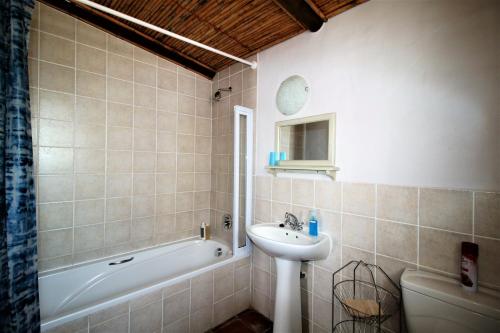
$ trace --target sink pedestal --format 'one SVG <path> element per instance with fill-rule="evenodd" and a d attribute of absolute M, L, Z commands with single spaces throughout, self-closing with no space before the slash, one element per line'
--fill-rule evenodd
<path fill-rule="evenodd" d="M 300 283 L 300 277 L 301 261 L 295 261 L 287 260 L 280 258 L 275 258 L 277 274 L 277 279 L 275 303 L 274 320 L 273 332 L 278 333 L 301 333 L 302 331 L 301 324 L 302 326 Z"/>

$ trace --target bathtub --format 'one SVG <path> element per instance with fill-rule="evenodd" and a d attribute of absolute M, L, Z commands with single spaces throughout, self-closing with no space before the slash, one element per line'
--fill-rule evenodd
<path fill-rule="evenodd" d="M 226 245 L 213 240 L 189 240 L 165 246 L 128 254 L 97 262 L 76 266 L 68 269 L 42 274 L 39 279 L 40 308 L 42 323 L 42 332 L 60 325 L 114 305 L 146 294 L 200 274 L 237 259 Z"/>

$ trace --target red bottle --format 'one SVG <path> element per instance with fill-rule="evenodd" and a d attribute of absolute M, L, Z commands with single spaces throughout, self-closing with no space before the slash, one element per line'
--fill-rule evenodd
<path fill-rule="evenodd" d="M 468 291 L 473 292 L 477 292 L 478 274 L 477 260 L 478 258 L 478 245 L 474 243 L 468 242 L 463 242 L 461 247 L 462 251 L 461 264 L 461 280 L 463 288 Z"/>

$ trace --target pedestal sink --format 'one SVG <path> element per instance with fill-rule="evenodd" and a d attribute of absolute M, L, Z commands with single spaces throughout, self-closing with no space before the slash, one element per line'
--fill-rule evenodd
<path fill-rule="evenodd" d="M 276 294 L 273 331 L 276 333 L 283 333 L 302 332 L 302 325 L 300 290 L 300 275 L 301 261 L 325 259 L 331 251 L 331 241 L 328 235 L 321 233 L 316 237 L 310 236 L 304 231 L 295 231 L 287 227 L 281 227 L 277 224 L 258 224 L 247 227 L 247 233 L 252 242 L 263 251 L 269 255 L 275 257 L 277 274 Z"/>

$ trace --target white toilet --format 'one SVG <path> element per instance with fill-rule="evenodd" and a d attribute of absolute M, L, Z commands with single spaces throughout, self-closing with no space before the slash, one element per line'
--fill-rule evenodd
<path fill-rule="evenodd" d="M 401 284 L 406 321 L 409 333 L 500 333 L 500 292 L 480 287 L 478 293 L 470 293 L 463 290 L 459 281 L 424 271 L 406 269 L 401 276 Z"/>

